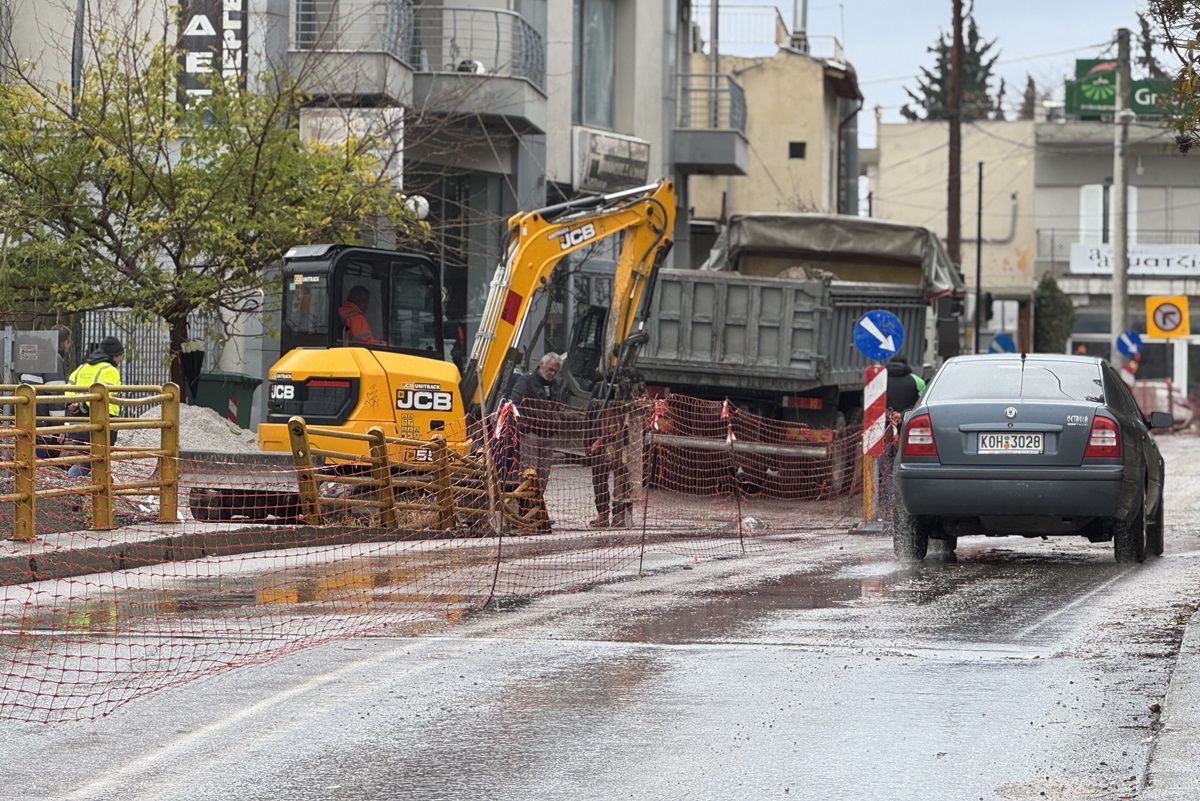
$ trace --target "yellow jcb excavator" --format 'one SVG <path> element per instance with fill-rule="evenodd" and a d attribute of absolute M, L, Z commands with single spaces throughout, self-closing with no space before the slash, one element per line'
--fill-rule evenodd
<path fill-rule="evenodd" d="M 672 246 L 675 206 L 674 182 L 664 181 L 649 186 L 576 200 L 510 217 L 502 260 L 494 276 L 484 313 L 462 376 L 444 351 L 440 269 L 425 255 L 354 246 L 326 245 L 292 247 L 284 258 L 280 346 L 282 356 L 269 371 L 267 416 L 257 431 L 262 451 L 291 451 L 286 421 L 299 415 L 312 425 L 364 433 L 378 425 L 391 437 L 425 440 L 438 433 L 459 450 L 469 450 L 476 422 L 499 406 L 508 377 L 524 357 L 518 349 L 533 295 L 546 289 L 554 267 L 565 256 L 620 233 L 622 237 L 609 301 L 585 315 L 592 337 L 590 346 L 571 351 L 573 375 L 595 375 L 604 382 L 601 397 L 616 398 L 644 340 L 642 330 L 657 271 Z M 293 492 L 207 488 L 194 491 L 190 505 L 198 519 L 291 517 L 299 506 Z M 365 455 L 367 444 L 349 440 L 327 441 L 313 435 L 313 446 L 344 452 L 358 445 Z M 416 462 L 430 455 L 414 452 L 392 454 L 397 461 Z M 577 363 L 590 356 L 595 364 Z"/>

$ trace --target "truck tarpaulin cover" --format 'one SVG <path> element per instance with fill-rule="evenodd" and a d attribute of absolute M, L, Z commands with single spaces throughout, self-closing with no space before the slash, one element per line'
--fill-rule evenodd
<path fill-rule="evenodd" d="M 755 213 L 732 216 L 700 270 L 732 270 L 743 253 L 777 253 L 797 257 L 808 251 L 819 262 L 822 256 L 859 256 L 871 261 L 922 265 L 922 286 L 929 297 L 965 294 L 965 285 L 935 233 L 924 227 L 854 216 L 799 213 Z"/>

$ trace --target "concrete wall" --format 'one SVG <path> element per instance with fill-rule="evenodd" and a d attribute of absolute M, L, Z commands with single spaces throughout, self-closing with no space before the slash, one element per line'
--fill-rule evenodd
<path fill-rule="evenodd" d="M 48 85 L 62 84 L 70 87 L 71 79 L 72 51 L 75 35 L 77 0 L 12 0 L 12 28 L 11 41 L 19 60 L 29 60 L 31 73 L 38 81 Z M 173 7 L 171 0 L 88 0 L 86 20 L 83 36 L 85 64 L 92 53 L 86 43 L 93 42 L 100 31 L 130 40 L 143 36 L 161 36 Z"/>
<path fill-rule="evenodd" d="M 714 219 L 721 215 L 723 197 L 726 212 L 816 211 L 825 212 L 836 211 L 837 98 L 826 94 L 823 62 L 791 50 L 779 50 L 774 56 L 761 58 L 720 57 L 720 72 L 732 74 L 745 91 L 747 112 L 746 136 L 750 144 L 750 163 L 747 176 L 693 176 L 689 182 L 690 198 L 696 218 Z M 712 71 L 711 62 L 705 54 L 692 54 L 690 71 L 698 74 Z M 805 158 L 789 158 L 790 142 L 805 142 Z"/>
<path fill-rule="evenodd" d="M 979 196 L 978 163 L 983 161 L 982 237 L 981 270 L 983 288 L 1001 297 L 1029 298 L 1035 284 L 1036 231 L 1034 194 L 1035 144 L 1033 121 L 971 123 L 962 127 L 961 264 L 968 288 L 975 288 Z M 877 129 L 878 165 L 870 180 L 872 216 L 928 226 L 945 239 L 947 218 L 948 124 L 939 122 L 880 124 Z"/>

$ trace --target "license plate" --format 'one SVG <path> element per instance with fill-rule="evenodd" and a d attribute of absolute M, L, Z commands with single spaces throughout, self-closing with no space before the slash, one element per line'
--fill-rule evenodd
<path fill-rule="evenodd" d="M 985 455 L 1006 453 L 1019 454 L 1042 454 L 1044 449 L 1044 439 L 1042 433 L 979 433 L 978 452 Z"/>

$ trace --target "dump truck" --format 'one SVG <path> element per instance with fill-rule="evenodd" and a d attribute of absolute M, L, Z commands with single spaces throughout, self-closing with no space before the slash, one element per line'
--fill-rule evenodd
<path fill-rule="evenodd" d="M 837 432 L 862 423 L 865 368 L 882 362 L 867 358 L 855 345 L 855 327 L 868 311 L 885 310 L 897 316 L 904 330 L 897 352 L 906 356 L 916 371 L 929 370 L 961 349 L 965 328 L 963 314 L 965 283 L 934 232 L 925 227 L 851 216 L 801 213 L 751 213 L 732 215 L 706 261 L 697 269 L 664 269 L 659 272 L 638 367 L 651 395 L 678 395 L 729 402 L 740 410 L 796 428 L 783 442 L 756 442 L 742 437 L 730 447 L 776 456 L 825 459 L 835 491 L 844 489 L 850 476 L 849 464 L 831 451 Z M 725 447 L 725 440 L 677 433 L 668 437 L 675 445 L 700 448 Z"/>

